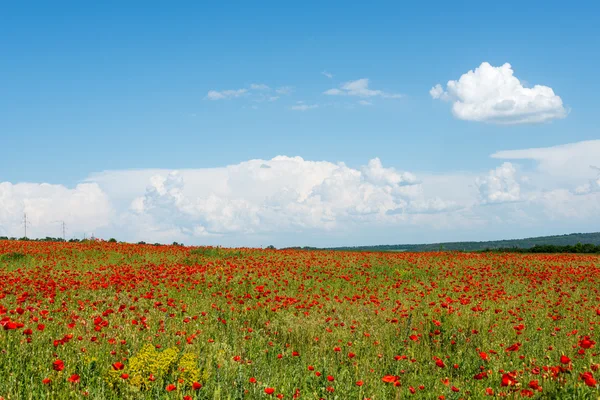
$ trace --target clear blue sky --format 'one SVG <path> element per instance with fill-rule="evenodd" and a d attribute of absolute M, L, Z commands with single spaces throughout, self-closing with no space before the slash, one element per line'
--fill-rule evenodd
<path fill-rule="evenodd" d="M 71 188 L 97 171 L 160 168 L 165 170 L 222 167 L 254 159 L 269 160 L 278 155 L 301 156 L 306 160 L 344 162 L 355 170 L 377 156 L 387 168 L 418 173 L 445 174 L 460 171 L 483 175 L 503 162 L 489 156 L 501 150 L 540 148 L 598 139 L 600 36 L 597 18 L 600 8 L 597 2 L 473 2 L 312 2 L 142 2 L 135 1 L 57 2 L 4 2 L 0 8 L 0 181 L 61 184 Z M 457 79 L 485 61 L 498 68 L 508 61 L 523 85 L 547 85 L 562 99 L 567 115 L 547 122 L 504 125 L 456 118 L 449 103 L 433 99 L 429 91 L 435 84 Z M 371 106 L 360 106 L 352 96 L 328 96 L 323 92 L 361 78 L 369 78 L 369 88 L 402 95 L 399 99 L 374 96 Z M 294 88 L 274 101 L 260 101 L 259 92 L 249 90 L 251 84 L 267 84 L 273 96 L 277 87 Z M 217 101 L 206 98 L 209 91 L 237 90 L 245 87 L 249 92 L 245 96 Z M 292 109 L 299 104 L 316 106 L 303 112 Z M 532 164 L 525 158 L 520 166 Z"/>

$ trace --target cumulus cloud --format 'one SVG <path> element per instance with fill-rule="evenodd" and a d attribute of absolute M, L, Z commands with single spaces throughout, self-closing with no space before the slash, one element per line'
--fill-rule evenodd
<path fill-rule="evenodd" d="M 356 96 L 366 98 L 372 97 L 393 98 L 399 98 L 403 96 L 399 94 L 389 93 L 379 90 L 374 90 L 369 88 L 369 79 L 364 78 L 353 81 L 345 82 L 338 88 L 331 88 L 323 93 L 327 95 L 342 96 Z"/>
<path fill-rule="evenodd" d="M 83 232 L 132 241 L 147 241 L 226 244 L 235 245 L 286 244 L 331 245 L 334 237 L 338 244 L 363 243 L 382 243 L 469 239 L 514 236 L 517 229 L 520 234 L 535 235 L 552 228 L 555 233 L 597 229 L 600 219 L 600 195 L 598 170 L 591 168 L 587 153 L 594 141 L 553 147 L 495 153 L 496 158 L 533 159 L 533 168 L 527 163 L 521 165 L 506 161 L 482 176 L 472 172 L 414 173 L 388 167 L 377 157 L 359 167 L 352 167 L 340 162 L 311 161 L 298 157 L 277 156 L 271 159 L 257 159 L 217 168 L 171 170 L 167 169 L 148 169 L 100 172 L 94 174 L 75 187 L 30 183 L 0 183 L 0 235 L 22 236 L 22 216 L 25 211 L 31 223 L 30 236 L 56 236 L 60 234 L 60 220 L 67 223 L 69 234 L 81 237 Z M 568 170 L 568 179 L 562 183 L 558 174 L 565 159 L 582 164 Z"/>
<path fill-rule="evenodd" d="M 439 83 L 430 90 L 430 95 L 435 99 L 452 101 L 452 112 L 457 119 L 504 124 L 539 123 L 566 117 L 567 112 L 563 105 L 562 99 L 548 86 L 536 85 L 531 88 L 525 87 L 515 75 L 510 63 L 506 63 L 499 67 L 495 67 L 484 61 L 479 67 L 464 74 L 457 80 L 448 81 L 446 91 Z"/>
<path fill-rule="evenodd" d="M 65 222 L 71 234 L 87 232 L 89 233 L 108 225 L 112 214 L 112 210 L 108 196 L 104 193 L 96 183 L 82 183 L 71 189 L 61 185 L 30 183 L 20 183 L 0 182 L 0 235 L 7 236 L 23 236 L 23 214 L 27 213 L 29 236 L 62 236 L 60 222 Z"/>
<path fill-rule="evenodd" d="M 516 178 L 516 169 L 510 162 L 505 162 L 500 166 L 493 170 L 489 171 L 487 176 L 475 179 L 481 197 L 482 203 L 489 204 L 511 202 L 519 201 L 521 197 L 520 186 Z"/>
<path fill-rule="evenodd" d="M 188 173 L 184 171 L 152 176 L 145 195 L 132 200 L 131 210 L 138 215 L 149 215 L 159 224 L 175 222 L 178 226 L 185 225 L 188 233 L 200 228 L 203 233 L 221 234 L 231 232 L 254 233 L 264 231 L 299 229 L 330 229 L 346 221 L 363 221 L 384 218 L 388 211 L 409 208 L 418 195 L 411 187 L 420 184 L 413 174 L 384 167 L 379 159 L 374 159 L 360 169 L 351 168 L 343 164 L 307 161 L 299 157 L 286 157 L 281 156 L 268 160 L 254 160 L 224 168 L 219 173 L 223 178 L 223 186 L 195 193 L 185 190 L 187 186 L 197 186 L 199 171 Z M 427 212 L 432 211 L 423 203 L 419 203 L 418 209 Z M 432 210 L 437 211 L 443 210 L 439 203 L 432 203 Z"/>
<path fill-rule="evenodd" d="M 270 235 L 288 232 L 340 231 L 355 224 L 370 226 L 400 221 L 407 215 L 442 213 L 456 208 L 456 202 L 442 200 L 436 196 L 425 196 L 420 182 L 414 174 L 386 167 L 376 157 L 360 168 L 352 168 L 344 164 L 324 161 L 308 161 L 298 157 L 279 156 L 269 160 L 253 160 L 221 168 L 172 171 L 167 170 L 137 171 L 110 171 L 89 177 L 109 193 L 131 199 L 119 219 L 123 231 L 133 230 L 132 235 L 162 240 L 167 233 L 180 239 L 230 235 Z M 125 181 L 146 181 L 146 187 L 134 186 L 127 188 Z"/>

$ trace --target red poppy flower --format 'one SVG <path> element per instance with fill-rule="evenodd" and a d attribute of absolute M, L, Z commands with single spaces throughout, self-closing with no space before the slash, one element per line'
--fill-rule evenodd
<path fill-rule="evenodd" d="M 63 361 L 59 359 L 53 362 L 53 369 L 56 371 L 63 371 L 65 367 Z"/>
<path fill-rule="evenodd" d="M 264 392 L 269 395 L 272 395 L 275 391 L 275 389 L 270 387 L 268 387 L 264 389 Z"/>
<path fill-rule="evenodd" d="M 165 390 L 168 392 L 169 392 L 173 391 L 177 389 L 176 385 L 172 384 L 170 384 L 166 386 Z"/>
<path fill-rule="evenodd" d="M 597 383 L 597 382 L 594 378 L 591 372 L 586 372 L 581 374 L 580 373 L 580 377 L 584 382 L 587 386 L 592 387 L 596 387 Z"/>
<path fill-rule="evenodd" d="M 77 374 L 73 374 L 66 380 L 72 383 L 79 383 L 80 379 L 80 376 Z"/>
<path fill-rule="evenodd" d="M 509 374 L 506 373 L 502 375 L 501 382 L 501 386 L 514 386 L 517 382 L 517 381 L 513 375 Z"/>
<path fill-rule="evenodd" d="M 119 362 L 116 362 L 112 364 L 113 369 L 116 370 L 123 370 L 125 366 L 123 363 Z"/>
<path fill-rule="evenodd" d="M 561 355 L 560 360 L 561 363 L 564 364 L 569 364 L 571 361 L 572 360 L 568 357 L 564 355 Z"/>

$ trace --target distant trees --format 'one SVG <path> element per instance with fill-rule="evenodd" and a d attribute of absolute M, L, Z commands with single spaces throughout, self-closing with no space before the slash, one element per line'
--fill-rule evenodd
<path fill-rule="evenodd" d="M 565 253 L 588 254 L 600 253 L 600 245 L 596 245 L 588 243 L 586 244 L 578 243 L 574 245 L 536 245 L 530 248 L 520 248 L 514 247 L 510 248 L 488 249 L 484 250 L 484 252 L 492 252 L 515 253 Z"/>

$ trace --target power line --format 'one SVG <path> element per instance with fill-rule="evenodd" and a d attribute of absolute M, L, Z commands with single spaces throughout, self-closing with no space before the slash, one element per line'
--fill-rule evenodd
<path fill-rule="evenodd" d="M 23 223 L 24 227 L 24 237 L 27 238 L 27 227 L 29 223 L 27 220 L 27 215 L 28 214 L 24 213 Z"/>

